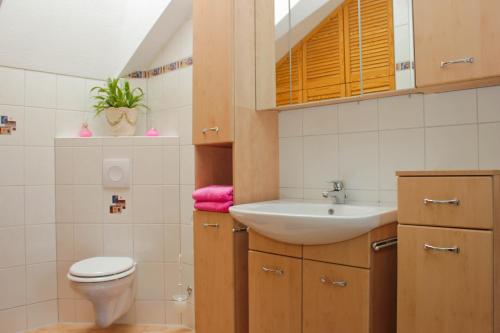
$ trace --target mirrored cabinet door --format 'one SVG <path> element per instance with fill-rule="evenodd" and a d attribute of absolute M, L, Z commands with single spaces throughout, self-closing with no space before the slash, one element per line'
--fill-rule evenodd
<path fill-rule="evenodd" d="M 306 103 L 371 93 L 414 88 L 412 12 L 411 0 L 274 0 L 275 43 L 268 43 L 268 48 L 274 48 L 274 70 L 268 73 L 267 79 L 272 78 L 275 83 L 276 106 Z"/>

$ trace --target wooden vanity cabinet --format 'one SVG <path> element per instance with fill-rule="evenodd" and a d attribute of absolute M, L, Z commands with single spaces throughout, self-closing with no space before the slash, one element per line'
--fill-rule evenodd
<path fill-rule="evenodd" d="M 246 333 L 248 325 L 247 319 L 248 303 L 247 291 L 248 285 L 247 255 L 248 247 L 248 237 L 246 232 L 237 232 L 242 227 L 228 214 L 224 214 L 195 211 L 194 216 L 195 289 L 196 293 L 196 305 L 195 309 L 196 327 L 196 332 L 203 333 L 217 332 L 222 333 Z"/>
<path fill-rule="evenodd" d="M 431 332 L 452 333 L 465 333 L 476 332 L 487 333 L 500 332 L 500 243 L 499 234 L 496 230 L 500 224 L 500 171 L 476 171 L 398 172 L 398 213 L 399 217 L 398 236 L 398 332 L 411 333 Z"/>
<path fill-rule="evenodd" d="M 417 88 L 464 81 L 476 80 L 500 75 L 500 22 L 497 17 L 500 12 L 500 2 L 496 0 L 459 0 L 447 1 L 419 0 L 413 2 L 416 81 Z M 473 63 L 462 62 L 442 65 L 442 62 L 461 60 L 473 57 Z"/>

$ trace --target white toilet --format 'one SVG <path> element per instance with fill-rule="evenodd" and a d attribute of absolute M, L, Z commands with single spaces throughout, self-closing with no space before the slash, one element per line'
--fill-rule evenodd
<path fill-rule="evenodd" d="M 104 328 L 109 326 L 128 311 L 133 303 L 135 296 L 135 278 L 136 264 L 132 258 L 124 257 L 93 257 L 77 262 L 71 266 L 67 276 L 70 281 L 73 288 L 93 304 L 97 325 Z"/>

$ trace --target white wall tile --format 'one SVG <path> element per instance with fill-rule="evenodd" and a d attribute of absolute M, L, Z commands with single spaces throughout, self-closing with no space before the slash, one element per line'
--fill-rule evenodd
<path fill-rule="evenodd" d="M 58 261 L 65 260 L 74 260 L 75 257 L 74 252 L 74 224 L 56 224 L 56 256 Z"/>
<path fill-rule="evenodd" d="M 479 122 L 487 122 L 500 121 L 500 86 L 495 86 L 491 87 L 483 88 L 478 89 L 478 118 Z"/>
<path fill-rule="evenodd" d="M 327 182 L 338 179 L 339 174 L 338 165 L 338 135 L 322 135 L 320 136 L 312 136 L 304 137 L 304 187 L 309 188 L 328 188 Z"/>
<path fill-rule="evenodd" d="M 178 262 L 178 255 L 180 251 L 180 226 L 177 224 L 166 224 L 165 227 L 165 249 L 164 260 L 167 262 Z"/>
<path fill-rule="evenodd" d="M 194 305 L 190 303 L 188 303 L 185 310 L 182 313 L 182 324 L 190 328 L 195 328 L 195 314 Z"/>
<path fill-rule="evenodd" d="M 150 184 L 162 184 L 163 168 L 163 151 L 161 146 L 143 146 L 145 147 L 136 146 L 134 152 L 134 183 L 143 185 Z"/>
<path fill-rule="evenodd" d="M 409 24 L 404 25 L 396 26 L 393 31 L 394 35 L 394 62 L 397 63 L 408 61 L 412 58 L 410 42 L 410 33 Z"/>
<path fill-rule="evenodd" d="M 280 167 L 280 187 L 303 187 L 303 141 L 302 137 L 297 137 L 295 138 L 283 138 L 279 140 L 279 145 L 280 157 L 279 161 Z"/>
<path fill-rule="evenodd" d="M 161 135 L 166 136 L 179 136 L 179 109 L 159 109 L 161 110 L 156 110 L 151 113 L 151 120 L 152 126 L 158 130 Z"/>
<path fill-rule="evenodd" d="M 76 224 L 75 227 L 75 256 L 76 260 L 80 260 L 91 257 L 103 255 L 103 226 L 95 224 Z"/>
<path fill-rule="evenodd" d="M 378 132 L 369 132 L 367 133 L 346 134 L 339 136 L 340 166 L 340 179 L 344 181 L 347 189 L 360 189 L 365 190 L 378 188 Z"/>
<path fill-rule="evenodd" d="M 379 199 L 378 195 L 378 191 L 374 190 L 348 190 L 346 191 L 347 201 L 349 202 L 357 204 L 366 205 L 377 205 Z"/>
<path fill-rule="evenodd" d="M 380 128 L 381 130 L 390 129 L 413 128 L 418 127 L 423 127 L 424 123 L 423 98 L 423 95 L 417 95 L 407 95 L 391 97 L 379 99 L 379 116 Z"/>
<path fill-rule="evenodd" d="M 136 320 L 138 324 L 165 324 L 165 303 L 162 301 L 136 301 Z"/>
<path fill-rule="evenodd" d="M 478 168 L 478 140 L 477 125 L 465 125 L 463 126 L 454 126 L 430 128 L 426 129 L 426 169 L 430 170 L 437 169 L 473 169 Z"/>
<path fill-rule="evenodd" d="M 178 85 L 177 89 L 178 91 L 178 95 L 176 99 L 176 106 L 181 106 L 192 105 L 193 101 L 192 89 L 193 73 L 192 71 L 193 67 L 189 66 L 190 67 L 183 68 L 178 70 Z"/>
<path fill-rule="evenodd" d="M 182 224 L 187 224 L 191 225 L 193 221 L 194 200 L 192 198 L 192 194 L 194 190 L 194 185 L 180 185 L 180 216 Z"/>
<path fill-rule="evenodd" d="M 180 183 L 187 185 L 194 184 L 194 172 L 195 174 L 194 167 L 194 146 L 190 145 L 186 146 L 181 146 L 180 151 Z"/>
<path fill-rule="evenodd" d="M 25 263 L 25 227 L 10 227 L 8 228 L 0 228 L 0 268 L 4 268 L 13 266 L 24 265 Z"/>
<path fill-rule="evenodd" d="M 179 110 L 179 136 L 181 145 L 188 145 L 192 144 L 192 106 L 187 106 Z"/>
<path fill-rule="evenodd" d="M 95 128 L 91 122 L 92 118 L 86 118 L 85 113 L 77 111 L 58 110 L 56 111 L 55 128 L 55 133 L 56 137 L 67 138 L 73 138 L 78 137 L 83 121 L 88 121 L 88 125 L 90 130 L 95 134 L 93 135 L 98 135 L 99 131 Z"/>
<path fill-rule="evenodd" d="M 89 184 L 98 185 L 102 184 L 102 147 L 75 147 L 73 150 L 73 174 L 74 184 Z"/>
<path fill-rule="evenodd" d="M 482 169 L 500 169 L 500 123 L 492 123 L 488 124 L 479 124 L 479 167 Z"/>
<path fill-rule="evenodd" d="M 56 323 L 58 319 L 57 308 L 57 300 L 54 300 L 46 302 L 38 303 L 27 306 L 27 320 L 28 328 L 35 328 L 45 326 L 51 324 Z"/>
<path fill-rule="evenodd" d="M 89 323 L 94 322 L 95 318 L 93 307 L 91 302 L 85 299 L 86 300 L 82 299 L 81 300 L 77 300 L 75 303 L 76 315 L 76 322 L 80 322 Z"/>
<path fill-rule="evenodd" d="M 25 191 L 25 224 L 38 224 L 55 223 L 55 187 L 52 185 L 44 185 L 42 186 L 26 186 Z"/>
<path fill-rule="evenodd" d="M 0 333 L 4 333 L 21 332 L 26 329 L 26 307 L 19 307 L 0 311 Z"/>
<path fill-rule="evenodd" d="M 190 103 L 189 102 L 181 101 L 180 95 L 181 95 L 179 87 L 180 74 L 179 70 L 168 72 L 163 75 L 159 75 L 162 82 L 162 103 L 163 101 L 162 107 L 167 108 L 173 108 L 181 106 L 185 102 L 184 106 Z M 177 94 L 173 94 L 174 90 Z"/>
<path fill-rule="evenodd" d="M 170 325 L 180 325 L 181 323 L 181 313 L 179 307 L 177 303 L 172 301 L 167 301 L 166 303 L 165 301 L 166 309 L 166 322 Z"/>
<path fill-rule="evenodd" d="M 27 71 L 25 73 L 25 100 L 26 106 L 42 107 L 47 108 L 57 108 L 56 93 L 56 75 L 47 73 Z"/>
<path fill-rule="evenodd" d="M 66 76 L 62 76 L 58 75 L 57 78 L 57 109 L 76 110 L 85 111 L 87 96 L 89 93 L 86 89 L 86 84 L 85 79 L 81 78 Z"/>
<path fill-rule="evenodd" d="M 56 184 L 73 184 L 73 148 L 67 147 L 55 147 L 55 180 Z"/>
<path fill-rule="evenodd" d="M 84 297 L 80 295 L 71 287 L 71 281 L 67 278 L 67 274 L 70 268 L 73 263 L 72 261 L 58 261 L 56 265 L 57 267 L 57 276 L 58 284 L 57 282 L 58 298 L 69 299 L 67 298 L 73 299 L 82 298 Z"/>
<path fill-rule="evenodd" d="M 59 185 L 55 187 L 56 189 L 56 223 L 71 223 L 74 221 L 73 216 L 73 186 L 69 185 Z"/>
<path fill-rule="evenodd" d="M 106 256 L 129 256 L 129 257 L 133 255 L 133 229 L 131 224 L 103 224 L 103 254 Z"/>
<path fill-rule="evenodd" d="M 134 258 L 140 262 L 159 262 L 163 261 L 164 249 L 164 225 L 134 225 Z"/>
<path fill-rule="evenodd" d="M 0 185 L 24 185 L 24 147 L 18 147 L 0 146 L 0 156 L 2 156 L 2 172 L 0 172 Z"/>
<path fill-rule="evenodd" d="M 163 149 L 163 183 L 170 185 L 175 185 L 180 183 L 180 148 L 177 146 L 165 146 Z"/>
<path fill-rule="evenodd" d="M 2 212 L 2 217 L 0 220 L 0 227 L 9 226 L 20 226 L 24 224 L 24 188 L 21 186 L 0 186 L 0 212 Z"/>
<path fill-rule="evenodd" d="M 25 107 L 25 144 L 29 146 L 54 146 L 55 121 L 55 110 L 53 109 Z"/>
<path fill-rule="evenodd" d="M 137 271 L 137 294 L 136 298 L 139 300 L 163 300 L 165 295 L 164 276 L 164 265 L 161 263 L 139 263 Z"/>
<path fill-rule="evenodd" d="M 50 147 L 25 147 L 25 185 L 50 185 L 55 184 L 54 148 Z"/>
<path fill-rule="evenodd" d="M 47 224 L 45 225 L 35 225 L 26 227 L 26 258 L 27 264 L 42 263 L 56 260 L 56 237 L 55 224 Z"/>
<path fill-rule="evenodd" d="M 58 316 L 59 322 L 65 323 L 76 322 L 76 307 L 75 300 L 67 299 L 58 299 Z"/>
<path fill-rule="evenodd" d="M 10 135 L 0 135 L 0 146 L 11 145 L 20 146 L 24 144 L 25 126 L 25 108 L 22 106 L 0 105 L 0 115 L 9 117 L 16 122 L 16 130 L 12 131 Z"/>
<path fill-rule="evenodd" d="M 288 137 L 301 136 L 302 134 L 303 114 L 303 110 L 290 110 L 292 111 L 280 112 L 279 115 L 279 137 L 283 138 L 284 137 Z"/>
<path fill-rule="evenodd" d="M 101 223 L 103 219 L 103 215 L 102 204 L 103 200 L 102 187 L 99 185 L 80 185 L 74 186 L 73 193 L 73 211 L 75 223 Z"/>
<path fill-rule="evenodd" d="M 425 120 L 426 126 L 430 126 L 449 125 L 473 123 L 477 121 L 477 113 L 476 92 L 475 88 L 470 90 L 466 90 L 433 94 L 428 94 L 424 96 L 425 114 Z"/>
<path fill-rule="evenodd" d="M 144 223 L 148 224 L 163 223 L 163 209 L 162 186 L 140 186 L 134 186 L 133 197 L 134 204 L 133 217 L 134 223 Z"/>
<path fill-rule="evenodd" d="M 169 185 L 167 186 L 163 186 L 163 200 L 164 218 L 164 222 L 172 224 L 175 223 L 179 223 L 180 219 L 180 187 L 176 185 Z"/>
<path fill-rule="evenodd" d="M 397 188 L 395 171 L 402 170 L 421 170 L 425 169 L 424 134 L 424 129 L 403 129 L 405 130 L 384 131 L 380 132 L 380 189 L 393 190 Z"/>
<path fill-rule="evenodd" d="M 56 263 L 53 262 L 47 263 L 32 265 L 27 266 L 27 302 L 32 303 L 51 300 L 57 298 L 57 282 Z"/>
<path fill-rule="evenodd" d="M 182 261 L 183 263 L 193 265 L 194 263 L 193 237 L 193 227 L 189 225 L 182 225 L 181 228 L 181 245 Z"/>
<path fill-rule="evenodd" d="M 20 306 L 25 304 L 26 296 L 26 268 L 23 266 L 19 266 L 17 267 L 4 269 L 0 269 L 0 295 L 3 295 L 0 298 L 0 310 Z"/>
<path fill-rule="evenodd" d="M 301 188 L 289 188 L 281 187 L 280 190 L 280 198 L 283 199 L 302 199 L 303 197 L 303 189 Z"/>
<path fill-rule="evenodd" d="M 3 67 L 0 67 L 0 104 L 19 105 L 24 105 L 25 91 L 25 74 L 23 70 Z"/>
<path fill-rule="evenodd" d="M 365 131 L 372 131 L 378 129 L 378 123 L 377 100 L 367 100 L 365 101 L 339 104 L 339 132 L 343 133 Z"/>
<path fill-rule="evenodd" d="M 326 106 L 308 109 L 304 110 L 303 117 L 303 135 L 310 135 L 333 134 L 338 133 L 338 105 L 334 105 L 330 106 Z"/>

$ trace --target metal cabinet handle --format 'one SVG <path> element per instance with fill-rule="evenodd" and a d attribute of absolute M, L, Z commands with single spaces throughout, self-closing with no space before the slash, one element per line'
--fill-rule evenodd
<path fill-rule="evenodd" d="M 218 133 L 220 130 L 221 129 L 217 126 L 209 128 L 204 128 L 202 129 L 202 133 L 205 134 L 208 132 L 213 132 Z"/>
<path fill-rule="evenodd" d="M 460 248 L 456 246 L 452 247 L 438 247 L 427 244 L 424 244 L 424 249 L 428 251 L 442 252 L 446 253 L 450 253 L 459 254 L 460 252 Z"/>
<path fill-rule="evenodd" d="M 284 274 L 284 271 L 282 269 L 278 268 L 270 268 L 263 266 L 261 268 L 263 272 L 268 273 L 272 273 L 276 275 L 280 276 Z"/>
<path fill-rule="evenodd" d="M 456 199 L 444 200 L 436 200 L 425 198 L 424 197 L 423 203 L 424 201 L 424 205 L 431 204 L 445 204 L 454 205 L 458 206 L 460 204 L 460 200 L 455 198 Z"/>
<path fill-rule="evenodd" d="M 347 281 L 343 280 L 335 281 L 331 279 L 326 276 L 321 276 L 320 278 L 320 282 L 323 284 L 334 287 L 346 287 L 347 285 Z"/>
<path fill-rule="evenodd" d="M 472 57 L 465 57 L 465 58 L 453 60 L 447 61 L 441 61 L 440 67 L 443 68 L 444 68 L 449 65 L 459 64 L 463 63 L 470 64 L 474 63 L 474 58 Z"/>
<path fill-rule="evenodd" d="M 214 224 L 204 223 L 203 226 L 205 228 L 211 227 L 212 228 L 219 228 L 219 224 Z"/>

